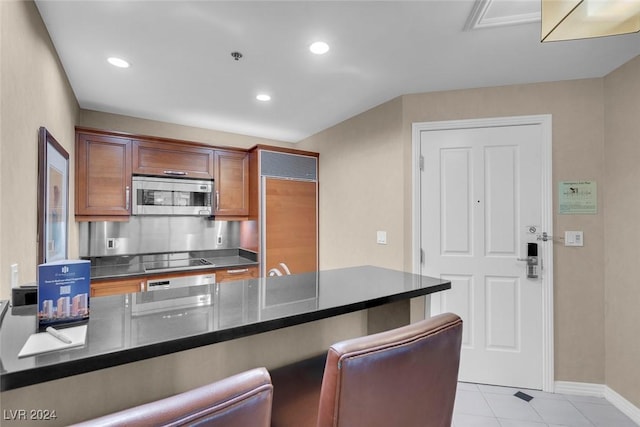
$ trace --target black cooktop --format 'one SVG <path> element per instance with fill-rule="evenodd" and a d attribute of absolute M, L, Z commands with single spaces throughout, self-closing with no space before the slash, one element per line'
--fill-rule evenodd
<path fill-rule="evenodd" d="M 188 258 L 186 259 L 176 259 L 148 262 L 144 264 L 145 271 L 155 271 L 170 270 L 191 269 L 200 267 L 202 268 L 213 267 L 214 264 L 203 258 Z"/>

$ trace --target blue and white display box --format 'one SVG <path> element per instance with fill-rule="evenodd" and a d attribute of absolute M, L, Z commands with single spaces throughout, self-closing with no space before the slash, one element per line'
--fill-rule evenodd
<path fill-rule="evenodd" d="M 65 260 L 38 265 L 38 314 L 39 326 L 41 330 L 49 326 L 59 326 L 87 321 L 89 317 L 90 275 L 90 260 Z"/>

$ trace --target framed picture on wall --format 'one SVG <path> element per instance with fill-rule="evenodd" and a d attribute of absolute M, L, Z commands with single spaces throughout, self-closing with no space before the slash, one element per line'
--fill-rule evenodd
<path fill-rule="evenodd" d="M 67 152 L 45 128 L 39 128 L 38 173 L 38 264 L 68 259 L 68 222 L 69 156 Z"/>

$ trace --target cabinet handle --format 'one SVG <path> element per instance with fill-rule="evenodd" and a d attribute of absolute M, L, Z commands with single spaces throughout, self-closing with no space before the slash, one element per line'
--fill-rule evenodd
<path fill-rule="evenodd" d="M 145 282 L 143 281 L 141 282 L 140 283 L 140 291 L 143 292 L 144 292 L 145 289 L 144 288 Z"/>
<path fill-rule="evenodd" d="M 249 269 L 247 268 L 242 269 L 228 270 L 227 269 L 227 273 L 230 274 L 237 274 L 249 272 Z"/>
<path fill-rule="evenodd" d="M 125 210 L 129 211 L 130 205 L 130 188 L 131 187 L 127 186 L 125 188 Z"/>
<path fill-rule="evenodd" d="M 163 170 L 164 174 L 170 175 L 185 176 L 187 175 L 187 172 L 179 171 L 167 170 Z"/>
<path fill-rule="evenodd" d="M 216 203 L 215 210 L 218 211 L 219 209 L 219 205 L 220 201 L 219 192 L 220 191 L 216 190 Z"/>

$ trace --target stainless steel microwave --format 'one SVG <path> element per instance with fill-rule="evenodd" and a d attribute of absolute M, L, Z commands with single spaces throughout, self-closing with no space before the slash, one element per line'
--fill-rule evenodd
<path fill-rule="evenodd" d="M 168 178 L 140 176 L 133 176 L 132 181 L 133 192 L 132 215 L 196 215 L 207 216 L 212 214 L 213 210 L 212 202 L 213 186 L 213 181 Z"/>

